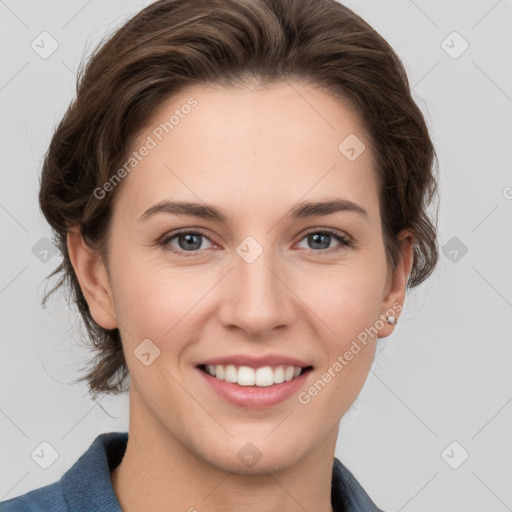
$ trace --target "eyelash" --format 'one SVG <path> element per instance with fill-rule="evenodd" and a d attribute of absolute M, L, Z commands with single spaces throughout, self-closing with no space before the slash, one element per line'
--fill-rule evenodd
<path fill-rule="evenodd" d="M 334 237 L 340 244 L 339 246 L 333 248 L 316 250 L 310 248 L 309 250 L 314 253 L 320 253 L 322 254 L 336 252 L 353 246 L 352 240 L 336 231 L 328 228 L 310 230 L 303 235 L 300 241 L 312 234 L 328 234 Z M 158 244 L 171 252 L 180 256 L 189 257 L 198 255 L 202 250 L 190 251 L 184 251 L 173 248 L 169 249 L 169 242 L 180 235 L 187 234 L 196 235 L 200 235 L 206 238 L 211 242 L 214 243 L 208 236 L 206 233 L 198 229 L 194 230 L 190 230 L 190 228 L 184 228 L 164 237 Z"/>

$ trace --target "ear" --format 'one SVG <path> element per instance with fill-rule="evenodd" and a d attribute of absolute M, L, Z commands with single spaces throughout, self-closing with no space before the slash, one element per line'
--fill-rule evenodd
<path fill-rule="evenodd" d="M 118 327 L 114 306 L 113 296 L 107 270 L 99 253 L 93 250 L 87 245 L 82 236 L 79 227 L 73 227 L 68 230 L 67 237 L 67 244 L 69 256 L 76 275 L 92 316 L 96 323 L 106 329 L 113 329 Z"/>
<path fill-rule="evenodd" d="M 395 325 L 387 323 L 387 317 L 391 315 L 395 317 L 397 322 L 404 303 L 407 281 L 410 274 L 413 262 L 413 246 L 414 236 L 410 231 L 404 229 L 396 236 L 401 242 L 400 252 L 395 270 L 390 272 L 386 290 L 382 305 L 382 309 L 380 317 L 385 326 L 379 329 L 378 336 L 380 338 L 389 336 L 393 332 Z"/>

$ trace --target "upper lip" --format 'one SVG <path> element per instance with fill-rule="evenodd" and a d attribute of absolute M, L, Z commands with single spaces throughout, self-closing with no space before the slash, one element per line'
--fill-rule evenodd
<path fill-rule="evenodd" d="M 217 357 L 202 361 L 198 366 L 203 365 L 226 365 L 231 364 L 237 366 L 246 366 L 256 368 L 273 365 L 281 365 L 299 367 L 306 367 L 312 365 L 303 360 L 285 355 L 275 354 L 271 354 L 263 356 L 259 356 L 238 354 L 233 355 Z"/>

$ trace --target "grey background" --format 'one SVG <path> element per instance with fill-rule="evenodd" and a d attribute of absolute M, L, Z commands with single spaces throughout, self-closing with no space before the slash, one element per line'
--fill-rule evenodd
<path fill-rule="evenodd" d="M 448 1 L 404 0 L 362 0 L 345 2 L 387 39 L 405 63 L 416 98 L 428 120 L 439 156 L 441 181 L 440 242 L 446 249 L 432 278 L 407 296 L 405 311 L 393 336 L 380 341 L 378 354 L 362 393 L 342 421 L 336 454 L 354 473 L 378 505 L 387 511 L 512 511 L 512 374 L 511 370 L 512 248 L 512 4 L 511 0 Z M 0 0 L 0 108 L 1 178 L 0 201 L 1 245 L 0 301 L 1 316 L 0 501 L 58 480 L 101 432 L 128 430 L 128 397 L 104 397 L 97 405 L 88 398 L 86 388 L 70 384 L 88 353 L 80 345 L 81 324 L 60 296 L 45 312 L 39 305 L 47 276 L 59 261 L 45 240 L 51 233 L 37 206 L 40 165 L 52 131 L 74 95 L 75 72 L 81 59 L 105 35 L 150 2 L 122 1 L 28 1 Z M 56 51 L 44 60 L 30 46 L 45 30 L 59 43 Z M 45 440 L 57 451 L 58 458 L 45 470 L 30 456 Z M 453 33 L 457 31 L 470 46 L 455 59 L 465 42 Z M 449 467 L 459 465 L 466 451 L 470 457 L 456 469 Z"/>

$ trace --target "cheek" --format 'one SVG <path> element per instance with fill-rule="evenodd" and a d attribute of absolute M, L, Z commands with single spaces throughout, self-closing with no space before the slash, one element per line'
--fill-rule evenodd
<path fill-rule="evenodd" d="M 318 317 L 324 327 L 318 332 L 324 333 L 318 337 L 319 348 L 325 352 L 319 372 L 319 378 L 312 388 L 306 389 L 301 404 L 315 399 L 316 405 L 325 417 L 331 417 L 343 414 L 351 405 L 359 393 L 366 379 L 374 358 L 378 330 L 382 328 L 380 316 L 382 303 L 382 294 L 386 278 L 386 268 L 384 254 L 380 257 L 369 252 L 366 257 L 355 263 L 341 267 L 332 267 L 324 274 L 316 273 L 314 283 L 308 282 L 298 294 Z"/>
<path fill-rule="evenodd" d="M 297 283 L 298 293 L 305 305 L 313 311 L 332 334 L 330 338 L 334 338 L 334 345 L 338 344 L 342 348 L 345 341 L 354 338 L 363 330 L 375 324 L 379 317 L 382 305 L 382 297 L 386 279 L 386 267 L 384 258 L 370 258 L 354 261 L 346 265 L 332 266 L 316 272 L 301 284 Z"/>
<path fill-rule="evenodd" d="M 209 274 L 197 271 L 193 266 L 177 268 L 173 266 L 158 253 L 140 253 L 119 245 L 117 251 L 112 251 L 112 275 L 111 279 L 114 293 L 115 310 L 121 328 L 134 340 L 154 337 L 162 338 L 183 318 L 187 315 L 196 302 L 209 291 L 215 281 L 213 275 L 210 283 Z"/>
<path fill-rule="evenodd" d="M 365 273 L 347 272 L 338 273 L 337 277 L 325 282 L 324 286 L 314 292 L 310 291 L 305 300 L 314 312 L 318 312 L 322 325 L 329 327 L 322 329 L 323 335 L 318 338 L 319 348 L 325 352 L 316 380 L 298 396 L 300 404 L 313 404 L 321 418 L 333 420 L 341 416 L 347 411 L 361 391 L 373 361 L 375 351 L 380 318 L 382 288 L 385 276 L 378 272 L 369 271 Z"/>

